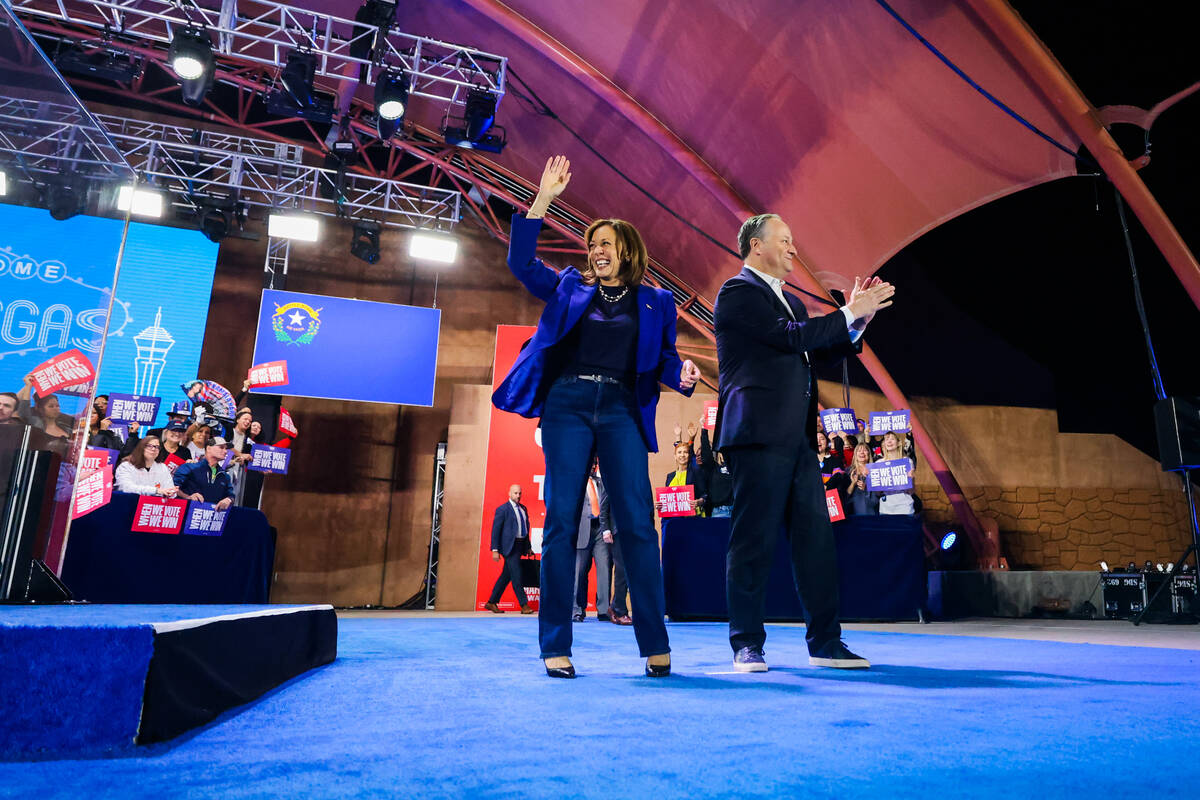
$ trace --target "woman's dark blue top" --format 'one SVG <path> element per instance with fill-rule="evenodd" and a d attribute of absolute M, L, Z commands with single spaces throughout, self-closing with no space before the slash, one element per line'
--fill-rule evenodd
<path fill-rule="evenodd" d="M 598 287 L 595 295 L 583 316 L 562 343 L 565 357 L 563 375 L 603 375 L 617 379 L 632 387 L 636 374 L 636 347 L 638 328 L 636 309 L 636 293 L 629 289 L 617 302 L 608 302 L 603 295 L 607 292 L 610 296 L 621 293 L 623 288 Z"/>

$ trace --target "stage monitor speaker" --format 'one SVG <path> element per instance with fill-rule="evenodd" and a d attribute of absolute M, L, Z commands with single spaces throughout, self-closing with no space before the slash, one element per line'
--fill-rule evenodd
<path fill-rule="evenodd" d="M 1190 397 L 1168 397 L 1157 402 L 1154 409 L 1161 466 L 1164 471 L 1180 471 L 1188 469 L 1200 469 L 1200 398 Z"/>

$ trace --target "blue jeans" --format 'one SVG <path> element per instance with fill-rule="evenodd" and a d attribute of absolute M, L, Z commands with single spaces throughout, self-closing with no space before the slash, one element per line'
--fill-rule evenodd
<path fill-rule="evenodd" d="M 642 657 L 670 652 L 664 619 L 665 605 L 658 536 L 654 525 L 646 446 L 638 425 L 639 412 L 632 390 L 623 386 L 581 380 L 571 375 L 557 380 L 548 393 L 541 422 L 543 451 L 546 463 L 545 493 L 547 516 L 542 543 L 539 635 L 542 658 L 571 656 L 575 563 L 575 544 L 588 471 L 593 454 L 598 456 L 623 557 L 632 601 L 635 637 Z"/>

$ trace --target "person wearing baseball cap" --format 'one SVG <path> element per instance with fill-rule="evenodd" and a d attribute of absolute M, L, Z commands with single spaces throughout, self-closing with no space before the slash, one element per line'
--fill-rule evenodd
<path fill-rule="evenodd" d="M 165 462 L 169 456 L 174 455 L 185 462 L 192 459 L 186 444 L 185 437 L 187 426 L 183 421 L 173 420 L 164 427 L 161 437 L 162 446 L 160 448 L 157 461 Z"/>
<path fill-rule="evenodd" d="M 202 457 L 196 461 L 187 463 L 178 467 L 173 475 L 175 484 L 181 490 L 181 495 L 195 501 L 201 501 L 216 504 L 218 510 L 224 510 L 232 504 L 234 496 L 234 487 L 231 478 L 222 466 L 229 446 L 228 442 L 221 436 L 213 436 L 208 442 Z"/>

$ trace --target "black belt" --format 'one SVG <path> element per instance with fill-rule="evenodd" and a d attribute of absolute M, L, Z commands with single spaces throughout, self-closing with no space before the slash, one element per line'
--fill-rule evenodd
<path fill-rule="evenodd" d="M 598 383 L 620 385 L 624 382 L 611 376 L 599 375 L 576 375 L 575 377 L 581 380 L 589 381 Z"/>

